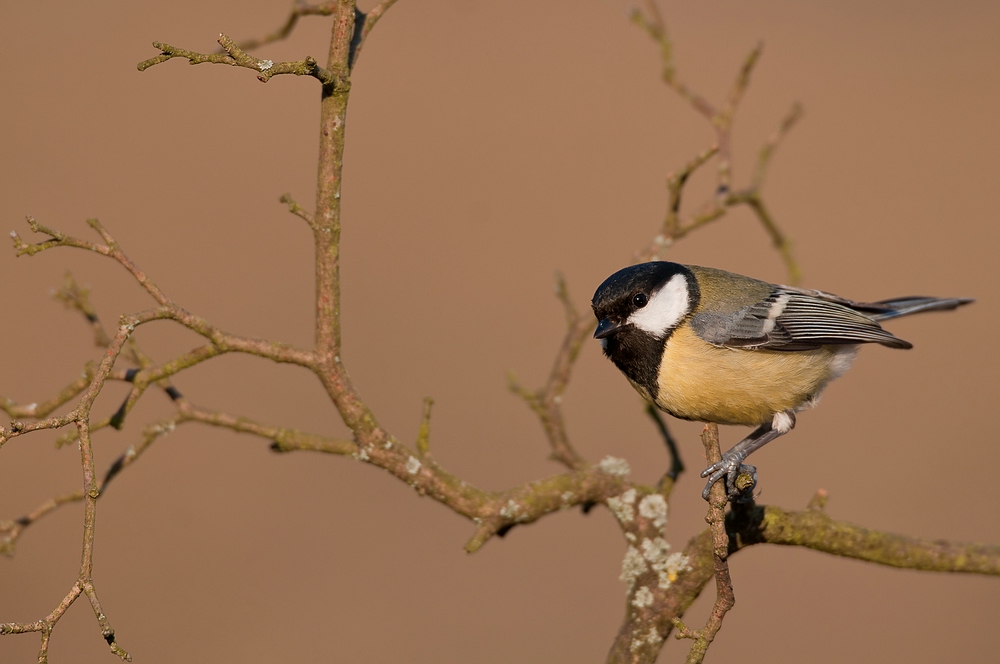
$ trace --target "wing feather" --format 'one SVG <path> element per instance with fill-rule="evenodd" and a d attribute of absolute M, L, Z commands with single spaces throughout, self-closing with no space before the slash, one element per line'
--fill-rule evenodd
<path fill-rule="evenodd" d="M 877 322 L 876 317 L 883 317 L 893 307 L 884 303 L 863 304 L 850 301 L 828 293 L 778 286 L 764 299 L 730 314 L 696 313 L 691 323 L 697 333 L 708 342 L 721 346 L 739 348 L 757 348 L 786 351 L 814 349 L 824 345 L 843 345 L 865 343 L 877 343 L 894 348 L 910 348 L 910 344 L 886 331 Z"/>

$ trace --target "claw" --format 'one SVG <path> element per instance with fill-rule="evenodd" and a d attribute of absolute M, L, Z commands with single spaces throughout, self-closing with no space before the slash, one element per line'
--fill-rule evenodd
<path fill-rule="evenodd" d="M 702 493 L 702 496 L 704 500 L 708 501 L 711 488 L 717 482 L 721 480 L 726 476 L 727 472 L 724 468 L 715 472 L 710 476 Z M 710 469 L 706 469 L 707 473 Z M 703 472 L 703 477 L 705 476 Z"/>
<path fill-rule="evenodd" d="M 721 460 L 702 471 L 701 477 L 707 477 L 708 481 L 702 493 L 703 499 L 708 500 L 711 488 L 715 483 L 724 479 L 727 496 L 730 500 L 739 499 L 745 499 L 748 494 L 752 497 L 752 491 L 757 482 L 757 476 L 756 467 L 741 463 L 745 458 L 744 454 L 730 451 L 724 454 Z"/>
<path fill-rule="evenodd" d="M 714 474 L 726 467 L 725 458 L 721 461 L 711 465 L 701 472 L 700 477 L 704 478 Z"/>

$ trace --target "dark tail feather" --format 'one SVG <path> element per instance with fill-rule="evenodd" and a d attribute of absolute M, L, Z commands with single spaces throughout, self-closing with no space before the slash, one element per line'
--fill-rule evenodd
<path fill-rule="evenodd" d="M 944 311 L 956 309 L 960 306 L 974 302 L 971 298 L 939 298 L 916 296 L 911 296 L 880 301 L 875 304 L 884 310 L 875 312 L 864 312 L 871 317 L 879 321 L 926 311 Z"/>

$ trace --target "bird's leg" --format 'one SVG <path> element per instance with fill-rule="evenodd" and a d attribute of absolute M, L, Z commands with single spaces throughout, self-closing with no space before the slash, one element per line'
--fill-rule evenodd
<path fill-rule="evenodd" d="M 702 471 L 701 477 L 707 477 L 708 481 L 702 495 L 707 501 L 712 484 L 726 478 L 727 493 L 730 499 L 734 498 L 745 490 L 736 486 L 736 480 L 741 471 L 752 476 L 754 486 L 756 482 L 756 468 L 742 463 L 748 456 L 768 443 L 791 430 L 795 423 L 795 415 L 790 411 L 784 411 L 775 414 L 770 422 L 761 425 L 745 438 L 723 454 L 721 460 Z"/>

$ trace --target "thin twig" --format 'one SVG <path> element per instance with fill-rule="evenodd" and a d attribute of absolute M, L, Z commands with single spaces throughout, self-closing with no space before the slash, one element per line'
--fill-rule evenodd
<path fill-rule="evenodd" d="M 586 468 L 587 463 L 572 446 L 566 429 L 561 406 L 562 397 L 570 378 L 573 367 L 586 340 L 592 333 L 597 323 L 588 316 L 581 316 L 573 305 L 565 279 L 562 274 L 557 274 L 555 292 L 564 309 L 567 329 L 545 386 L 537 391 L 527 390 L 518 383 L 513 375 L 509 375 L 509 386 L 512 391 L 522 397 L 539 417 L 552 449 L 552 458 L 572 469 Z"/>
<path fill-rule="evenodd" d="M 197 422 L 216 427 L 229 429 L 238 433 L 248 433 L 271 441 L 271 450 L 278 452 L 286 452 L 296 450 L 308 450 L 348 456 L 359 454 L 359 446 L 354 441 L 331 438 L 294 429 L 264 425 L 246 417 L 236 416 L 216 411 L 207 411 L 185 402 L 178 407 L 181 415 L 179 422 Z"/>
<path fill-rule="evenodd" d="M 656 425 L 658 430 L 663 438 L 670 458 L 670 466 L 660 484 L 660 492 L 668 497 L 673 484 L 685 469 L 676 441 L 669 430 L 667 424 L 659 410 L 652 404 L 647 404 L 646 411 Z M 669 487 L 667 481 L 669 479 Z"/>
<path fill-rule="evenodd" d="M 13 556 L 16 543 L 25 530 L 39 520 L 58 509 L 61 505 L 82 501 L 84 495 L 82 490 L 78 490 L 51 498 L 35 509 L 24 516 L 11 521 L 0 521 L 0 555 Z"/>
<path fill-rule="evenodd" d="M 675 242 L 692 232 L 724 216 L 730 207 L 743 204 L 750 206 L 784 261 L 791 285 L 797 284 L 801 277 L 801 271 L 792 253 L 790 244 L 764 206 L 760 192 L 770 161 L 780 142 L 801 117 L 801 105 L 795 104 L 759 151 L 758 159 L 748 187 L 741 191 L 734 191 L 732 180 L 731 136 L 734 115 L 749 86 L 751 75 L 762 53 L 762 44 L 758 43 L 745 59 L 736 77 L 724 107 L 720 110 L 687 86 L 678 77 L 673 56 L 673 46 L 662 17 L 654 0 L 647 0 L 645 13 L 639 10 L 633 11 L 632 18 L 660 47 L 663 81 L 692 105 L 695 110 L 709 121 L 716 133 L 716 146 L 696 157 L 682 169 L 668 178 L 669 199 L 662 232 L 636 259 L 641 261 L 657 259 Z M 680 213 L 681 192 L 688 176 L 713 157 L 719 158 L 716 191 L 712 199 L 703 204 L 696 213 L 682 220 Z"/>
<path fill-rule="evenodd" d="M 758 192 L 746 192 L 731 195 L 729 199 L 733 204 L 744 203 L 750 207 L 757 217 L 772 243 L 784 262 L 790 285 L 796 285 L 801 281 L 802 273 L 797 261 L 793 254 L 791 242 L 778 226 L 770 214 Z"/>
<path fill-rule="evenodd" d="M 796 102 L 792 106 L 788 113 L 782 120 L 779 125 L 760 149 L 758 155 L 758 161 L 751 179 L 749 190 L 759 192 L 762 187 L 771 158 L 786 135 L 796 125 L 803 115 L 802 105 Z"/>
<path fill-rule="evenodd" d="M 316 226 L 312 215 L 298 204 L 289 193 L 285 193 L 280 197 L 279 201 L 287 205 L 290 212 L 306 221 L 309 226 L 315 231 Z"/>
<path fill-rule="evenodd" d="M 431 397 L 424 398 L 423 412 L 415 446 L 417 453 L 422 459 L 426 459 L 430 454 L 429 445 L 431 412 L 434 401 Z"/>
<path fill-rule="evenodd" d="M 230 38 L 224 34 L 220 34 L 217 40 L 225 53 L 205 54 L 183 49 L 159 42 L 153 42 L 153 47 L 161 51 L 160 55 L 138 63 L 137 67 L 140 72 L 174 58 L 185 58 L 193 65 L 207 63 L 222 64 L 250 69 L 256 71 L 258 80 L 265 83 L 275 75 L 290 74 L 314 77 L 326 85 L 334 83 L 335 77 L 331 72 L 319 66 L 315 59 L 309 56 L 300 61 L 274 62 L 270 60 L 257 58 L 246 53 Z"/>
<path fill-rule="evenodd" d="M 381 0 L 375 7 L 366 14 L 359 12 L 356 19 L 354 35 L 351 44 L 351 50 L 348 62 L 351 70 L 356 64 L 362 49 L 369 35 L 377 23 L 388 10 L 398 0 Z"/>
<path fill-rule="evenodd" d="M 196 422 L 229 429 L 241 433 L 251 433 L 272 441 L 272 450 L 283 451 L 312 449 L 319 451 L 347 454 L 357 453 L 358 446 L 350 441 L 341 441 L 296 430 L 258 424 L 249 419 L 203 410 L 183 401 L 178 404 L 178 413 L 174 416 L 147 425 L 142 432 L 139 442 L 128 447 L 109 467 L 97 485 L 98 495 L 102 497 L 107 487 L 115 477 L 134 463 L 159 439 L 175 430 L 177 426 L 190 422 Z M 48 500 L 27 515 L 11 521 L 0 521 L 0 554 L 13 555 L 16 543 L 27 528 L 64 505 L 82 501 L 85 496 L 84 491 L 78 490 Z"/>
<path fill-rule="evenodd" d="M 39 419 L 45 417 L 77 396 L 88 386 L 93 379 L 97 366 L 94 362 L 88 362 L 85 366 L 81 376 L 67 385 L 51 398 L 41 403 L 30 403 L 21 405 L 8 398 L 0 396 L 0 409 L 6 412 L 13 419 L 28 418 Z"/>
<path fill-rule="evenodd" d="M 291 12 L 283 25 L 273 32 L 261 38 L 249 39 L 239 43 L 239 48 L 245 51 L 252 50 L 268 44 L 286 39 L 292 32 L 296 26 L 300 17 L 313 15 L 328 16 L 333 13 L 334 2 L 329 2 L 319 5 L 310 5 L 299 0 L 295 0 Z"/>
<path fill-rule="evenodd" d="M 669 192 L 669 198 L 667 215 L 665 219 L 663 233 L 665 237 L 671 240 L 677 239 L 681 229 L 679 218 L 682 191 L 689 177 L 710 159 L 717 154 L 719 150 L 718 146 L 713 145 L 685 165 L 681 170 L 670 174 L 667 178 L 667 184 Z"/>
<path fill-rule="evenodd" d="M 88 219 L 87 223 L 103 237 L 107 244 L 103 245 L 76 238 L 39 224 L 35 219 L 28 217 L 27 222 L 33 232 L 47 235 L 52 239 L 36 244 L 28 244 L 15 232 L 10 233 L 14 242 L 16 254 L 32 256 L 43 251 L 57 247 L 69 247 L 82 249 L 113 259 L 123 266 L 160 306 L 151 317 L 143 312 L 135 324 L 140 325 L 153 320 L 173 320 L 206 338 L 222 353 L 235 352 L 252 354 L 278 362 L 289 363 L 311 368 L 316 363 L 313 352 L 296 349 L 286 344 L 260 339 L 249 338 L 227 333 L 212 325 L 204 319 L 182 308 L 166 295 L 132 260 L 97 219 Z M 96 323 L 96 315 L 92 321 Z"/>
<path fill-rule="evenodd" d="M 807 505 L 807 509 L 809 510 L 822 512 L 825 508 L 828 498 L 828 494 L 825 489 L 819 488 L 816 492 Z"/>

